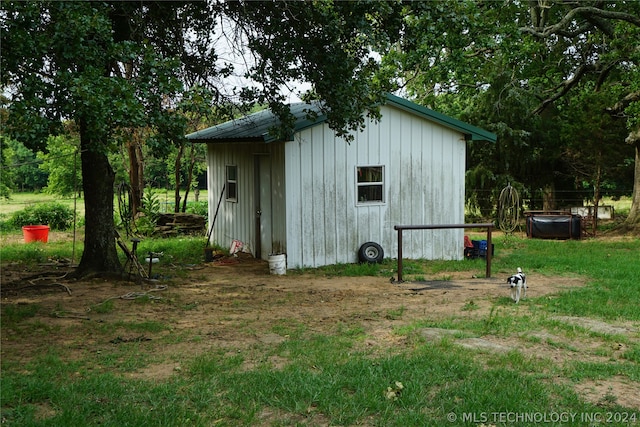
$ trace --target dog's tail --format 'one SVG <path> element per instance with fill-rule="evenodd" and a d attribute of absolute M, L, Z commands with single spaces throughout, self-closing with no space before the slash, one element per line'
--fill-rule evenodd
<path fill-rule="evenodd" d="M 517 269 L 517 273 L 522 273 L 522 270 L 519 266 Z"/>

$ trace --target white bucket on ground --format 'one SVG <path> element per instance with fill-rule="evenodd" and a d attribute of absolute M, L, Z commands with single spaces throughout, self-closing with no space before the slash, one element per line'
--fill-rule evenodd
<path fill-rule="evenodd" d="M 270 274 L 278 275 L 282 275 L 286 274 L 286 254 L 273 254 L 269 256 L 269 261 L 268 259 L 269 264 Z"/>

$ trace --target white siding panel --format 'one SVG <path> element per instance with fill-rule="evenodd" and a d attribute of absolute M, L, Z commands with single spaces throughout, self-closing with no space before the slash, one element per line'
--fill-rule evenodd
<path fill-rule="evenodd" d="M 301 256 L 305 263 L 310 263 L 307 265 L 314 265 L 314 247 L 315 231 L 313 225 L 313 213 L 314 209 L 313 198 L 315 197 L 313 177 L 313 145 L 317 142 L 313 139 L 317 136 L 311 128 L 308 138 L 303 140 L 300 163 L 300 172 L 302 207 L 301 215 L 302 227 L 302 249 Z"/>
<path fill-rule="evenodd" d="M 451 164 L 444 164 L 444 152 L 446 144 L 444 140 L 444 128 L 437 126 L 432 126 L 433 155 L 433 167 L 432 172 L 433 182 L 431 188 L 432 194 L 431 201 L 430 224 L 440 224 L 451 223 L 451 218 L 445 207 L 450 197 L 449 186 L 453 184 L 449 182 L 445 179 L 446 171 L 451 168 Z M 430 232 L 432 239 L 432 250 L 429 254 L 429 258 L 438 258 L 442 250 L 443 240 L 443 235 L 447 230 L 435 230 Z"/>
<path fill-rule="evenodd" d="M 413 116 L 409 116 L 398 110 L 387 108 L 383 110 L 384 118 L 391 117 L 391 138 L 398 142 L 390 144 L 388 191 L 389 209 L 385 244 L 390 250 L 389 256 L 397 255 L 397 232 L 393 231 L 393 226 L 401 224 L 443 224 L 464 222 L 464 142 L 460 134 Z M 404 231 L 403 236 L 403 254 L 411 258 L 443 258 L 452 259 L 459 258 L 457 241 L 462 242 L 462 230 L 431 230 L 427 231 Z"/>
<path fill-rule="evenodd" d="M 421 195 L 421 207 L 419 211 L 420 219 L 416 218 L 418 224 L 426 225 L 433 222 L 431 214 L 434 208 L 431 189 L 434 183 L 433 174 L 433 148 L 434 144 L 433 135 L 433 126 L 425 126 L 423 123 L 418 141 L 420 141 L 421 151 L 415 154 L 420 158 L 421 163 L 419 177 L 420 186 L 417 190 Z M 422 239 L 420 251 L 416 253 L 416 257 L 429 259 L 432 258 L 433 242 L 433 231 L 421 231 Z"/>
<path fill-rule="evenodd" d="M 410 223 L 415 224 L 424 224 L 425 222 L 424 185 L 423 179 L 424 173 L 421 160 L 422 142 L 422 135 L 424 130 L 423 123 L 418 117 L 410 116 L 410 133 L 407 138 L 407 148 L 410 156 L 405 160 L 405 164 L 408 164 L 408 178 L 410 182 L 410 193 L 408 208 L 410 215 Z M 428 235 L 429 231 L 415 231 L 410 233 L 412 238 L 411 240 L 410 253 L 416 254 L 420 258 L 424 257 L 425 250 L 428 246 Z"/>
<path fill-rule="evenodd" d="M 336 206 L 337 202 L 336 193 L 336 152 L 335 141 L 333 137 L 333 132 L 329 132 L 325 127 L 322 127 L 323 132 L 323 138 L 326 142 L 323 146 L 322 161 L 325 185 L 324 186 L 324 203 L 323 212 L 324 214 L 322 228 L 324 231 L 324 264 L 333 264 L 337 263 L 337 246 L 336 221 Z M 326 231 L 331 229 L 331 233 Z"/>
<path fill-rule="evenodd" d="M 302 143 L 300 146 L 300 157 L 298 160 L 298 177 L 300 184 L 300 210 L 299 214 L 301 222 L 301 232 L 300 236 L 301 240 L 300 254 L 302 265 L 315 266 L 315 262 L 313 258 L 314 244 L 313 211 L 313 199 L 314 195 L 313 174 L 313 169 L 312 146 L 314 142 L 311 130 L 306 138 L 302 137 Z"/>
<path fill-rule="evenodd" d="M 354 195 L 354 204 L 357 216 L 357 239 L 352 247 L 353 258 L 357 258 L 357 249 L 365 242 L 372 241 L 383 244 L 384 238 L 385 217 L 388 204 L 388 181 L 389 175 L 388 150 L 381 151 L 381 143 L 380 124 L 370 119 L 366 118 L 366 126 L 362 131 L 355 134 L 355 139 L 352 143 L 357 152 L 357 161 L 351 168 L 352 183 L 351 190 Z M 374 203 L 363 205 L 357 205 L 356 181 L 356 166 L 384 166 L 384 188 L 383 203 Z M 388 140 L 383 145 L 387 146 Z"/>
<path fill-rule="evenodd" d="M 270 151 L 271 167 L 271 185 L 272 196 L 271 200 L 272 210 L 271 214 L 272 230 L 271 242 L 273 253 L 287 253 L 286 238 L 286 197 L 285 162 L 285 143 L 274 144 L 267 145 Z M 263 259 L 266 255 L 270 254 L 263 254 Z"/>
<path fill-rule="evenodd" d="M 211 226 L 220 195 L 223 190 L 223 186 L 225 182 L 225 176 L 224 165 L 226 160 L 222 151 L 211 145 L 208 145 L 208 172 L 209 178 L 212 182 L 209 183 L 209 188 L 216 191 L 209 191 L 209 228 Z M 222 198 L 211 236 L 211 242 L 224 245 L 228 242 L 219 241 L 222 234 L 225 224 L 224 218 L 228 209 L 224 194 Z"/>
<path fill-rule="evenodd" d="M 302 260 L 303 234 L 303 207 L 302 203 L 303 197 L 301 173 L 302 151 L 302 144 L 310 142 L 304 142 L 302 137 L 299 133 L 294 141 L 290 142 L 285 145 L 285 160 L 286 202 L 286 221 L 287 231 L 286 235 L 287 245 L 287 259 L 288 267 L 299 267 L 304 265 Z"/>
<path fill-rule="evenodd" d="M 348 160 L 349 152 L 352 147 L 343 140 L 335 137 L 327 130 L 327 140 L 331 142 L 333 146 L 335 155 L 334 166 L 334 197 L 335 201 L 334 206 L 335 212 L 334 216 L 335 244 L 335 263 L 356 261 L 355 257 L 351 250 L 351 241 L 354 240 L 351 234 L 355 228 L 354 224 L 355 220 L 354 215 L 353 202 L 349 200 L 354 191 L 349 191 L 353 178 L 349 179 L 350 163 Z"/>
<path fill-rule="evenodd" d="M 397 131 L 393 125 L 393 121 L 391 116 L 393 109 L 387 112 L 389 119 L 385 118 L 375 125 L 377 130 L 380 158 L 380 163 L 385 165 L 385 204 L 381 212 L 381 239 L 379 243 L 382 245 L 385 252 L 385 257 L 397 257 L 397 232 L 393 229 L 393 225 L 398 225 L 394 220 L 393 212 L 395 212 L 394 206 L 397 206 L 397 198 L 399 181 L 395 177 L 393 153 L 397 152 Z"/>
<path fill-rule="evenodd" d="M 380 126 L 381 130 L 381 139 L 387 138 L 387 155 L 388 168 L 387 175 L 387 204 L 388 208 L 386 218 L 386 228 L 389 230 L 383 243 L 383 248 L 388 255 L 392 257 L 397 257 L 398 250 L 397 241 L 397 233 L 393 228 L 394 225 L 405 225 L 406 218 L 403 217 L 403 187 L 400 172 L 402 169 L 402 152 L 403 126 L 401 113 L 397 110 L 384 107 L 382 110 L 383 118 Z"/>
<path fill-rule="evenodd" d="M 361 243 L 358 233 L 358 214 L 356 206 L 357 193 L 355 189 L 356 185 L 357 146 L 354 141 L 349 143 L 342 139 L 336 139 L 336 144 L 343 148 L 344 158 L 340 171 L 341 175 L 339 180 L 342 182 L 342 190 L 344 193 L 344 198 L 340 199 L 341 203 L 339 205 L 343 211 L 343 214 L 346 219 L 344 224 L 340 229 L 343 234 L 339 234 L 341 245 L 340 251 L 341 255 L 340 262 L 357 262 L 357 252 L 353 248 L 358 248 Z"/>
<path fill-rule="evenodd" d="M 308 192 L 311 196 L 309 200 L 311 207 L 311 220 L 310 227 L 313 232 L 311 244 L 313 250 L 311 263 L 314 265 L 325 265 L 325 241 L 326 231 L 324 227 L 325 205 L 325 190 L 328 177 L 324 174 L 324 158 L 323 154 L 325 146 L 323 126 L 317 126 L 312 129 L 311 160 L 311 174 L 310 187 Z"/>
<path fill-rule="evenodd" d="M 399 204 L 401 211 L 401 224 L 416 224 L 413 199 L 419 189 L 418 184 L 413 182 L 412 171 L 414 167 L 411 150 L 412 144 L 412 138 L 415 131 L 413 128 L 415 121 L 413 116 L 398 112 L 398 119 L 395 121 L 401 125 L 400 132 L 400 163 L 398 166 L 399 170 L 391 173 L 399 175 L 400 183 L 400 199 Z M 417 239 L 420 232 L 411 231 L 413 232 L 404 232 L 403 237 L 403 254 L 413 254 L 417 252 Z"/>

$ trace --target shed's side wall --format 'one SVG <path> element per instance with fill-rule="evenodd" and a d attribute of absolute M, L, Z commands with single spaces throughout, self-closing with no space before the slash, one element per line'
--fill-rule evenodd
<path fill-rule="evenodd" d="M 383 106 L 381 122 L 368 121 L 364 131 L 353 134 L 355 139 L 349 144 L 336 136 L 326 125 L 315 126 L 296 134 L 295 140 L 285 144 L 287 255 L 288 267 L 312 267 L 345 262 L 357 262 L 357 249 L 366 241 L 374 241 L 381 244 L 387 257 L 395 257 L 397 253 L 397 232 L 393 230 L 393 225 L 464 223 L 464 192 L 465 144 L 463 135 L 394 107 Z M 405 257 L 435 259 L 461 259 L 464 230 L 405 231 L 403 249 Z M 385 182 L 384 204 L 356 205 L 356 166 L 384 166 Z"/>

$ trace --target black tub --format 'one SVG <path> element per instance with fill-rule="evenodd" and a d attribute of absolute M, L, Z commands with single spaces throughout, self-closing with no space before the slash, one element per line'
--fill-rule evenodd
<path fill-rule="evenodd" d="M 579 215 L 567 214 L 541 214 L 533 215 L 533 214 L 526 217 L 526 232 L 527 236 L 532 238 L 553 239 L 580 239 L 581 235 L 581 218 Z"/>

